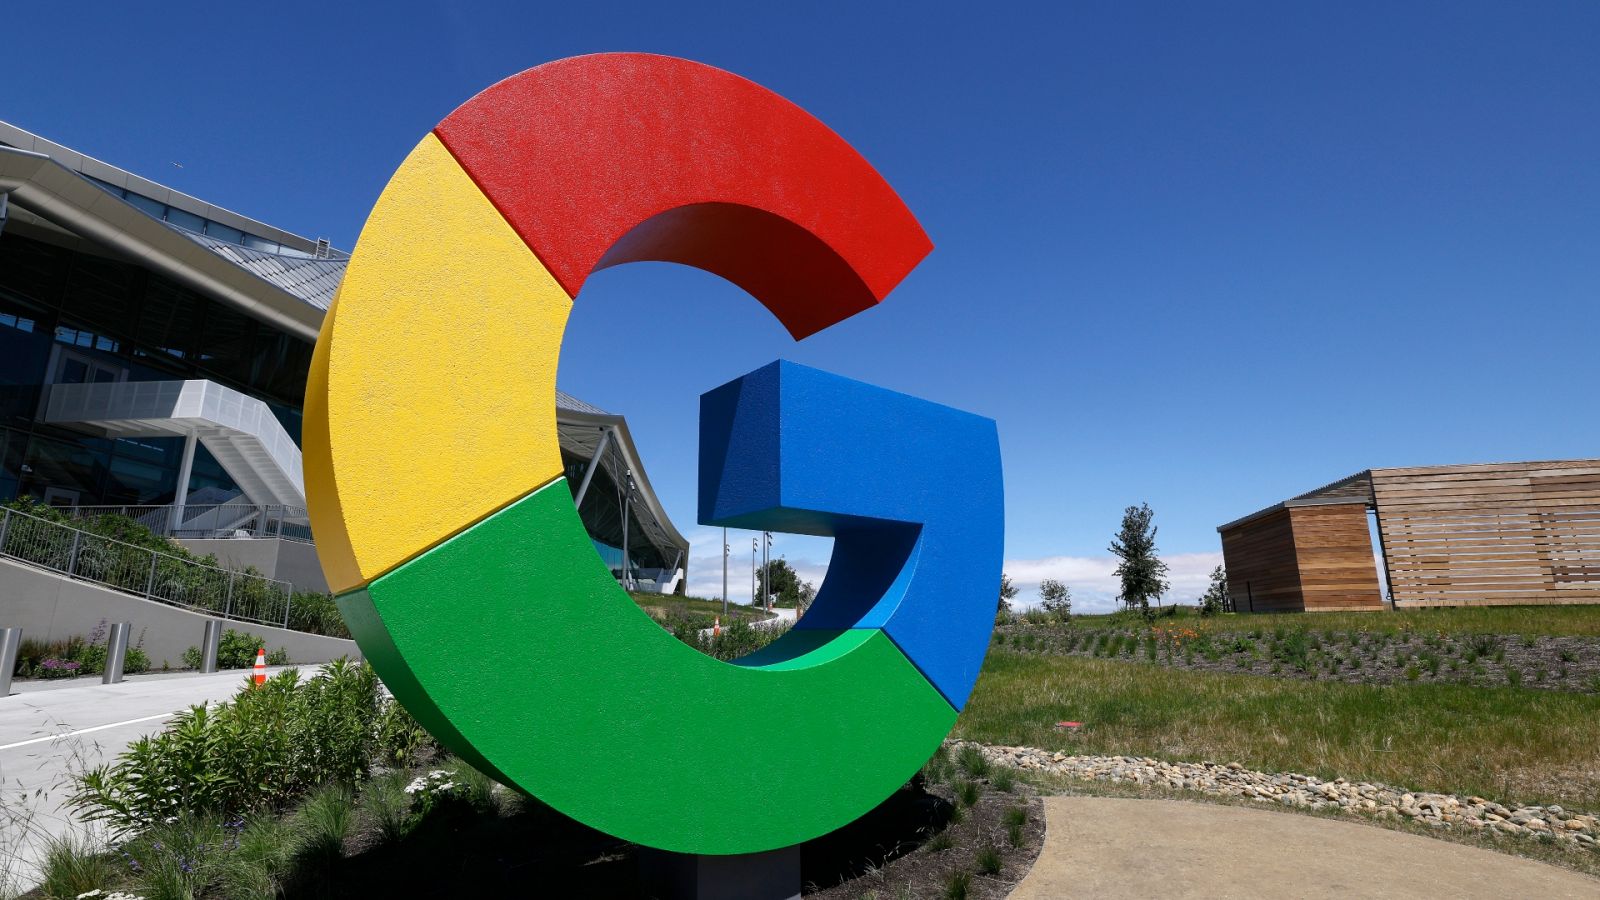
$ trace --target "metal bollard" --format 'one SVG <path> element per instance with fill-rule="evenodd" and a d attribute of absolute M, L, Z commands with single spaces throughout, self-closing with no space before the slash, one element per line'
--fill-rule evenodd
<path fill-rule="evenodd" d="M 0 628 L 0 698 L 9 696 L 13 673 L 17 663 L 22 633 L 21 627 Z"/>
<path fill-rule="evenodd" d="M 204 625 L 204 635 L 201 647 L 201 656 L 200 673 L 214 673 L 218 671 L 218 658 L 220 641 L 224 624 L 222 620 L 216 619 L 208 619 Z"/>
<path fill-rule="evenodd" d="M 108 640 L 107 654 L 102 679 L 102 684 L 113 684 L 122 682 L 131 624 L 126 622 L 111 624 Z"/>

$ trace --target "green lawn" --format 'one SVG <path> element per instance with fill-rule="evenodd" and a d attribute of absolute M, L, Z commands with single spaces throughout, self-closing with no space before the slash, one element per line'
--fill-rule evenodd
<path fill-rule="evenodd" d="M 1558 803 L 1586 810 L 1600 810 L 1600 695 L 1448 685 L 1359 685 L 1177 670 L 1143 663 L 1021 654 L 994 647 L 972 697 L 956 725 L 954 737 L 995 744 L 1026 745 L 1080 754 L 1123 754 L 1192 761 L 1236 762 L 1258 769 L 1383 782 L 1407 788 L 1482 795 L 1501 802 Z M 1057 732 L 1055 723 L 1066 719 L 1086 723 L 1078 733 Z M 1277 617 L 1286 622 L 1312 617 Z"/>
<path fill-rule="evenodd" d="M 629 593 L 639 606 L 659 619 L 673 613 L 711 617 L 722 617 L 724 604 L 719 600 L 711 600 L 653 593 Z M 759 621 L 768 618 L 767 613 L 736 603 L 729 603 L 729 615 L 724 625 L 736 618 L 748 621 Z"/>
<path fill-rule="evenodd" d="M 1180 623 L 1185 627 L 1222 633 L 1255 630 L 1359 630 L 1397 632 L 1408 630 L 1421 632 L 1523 634 L 1559 636 L 1600 636 L 1600 605 L 1577 605 L 1569 606 L 1528 606 L 1421 608 L 1412 610 L 1332 613 L 1230 614 L 1205 618 L 1182 606 L 1174 617 L 1157 617 L 1156 624 Z M 1068 627 L 1101 628 L 1124 624 L 1143 624 L 1124 613 L 1073 616 Z"/>

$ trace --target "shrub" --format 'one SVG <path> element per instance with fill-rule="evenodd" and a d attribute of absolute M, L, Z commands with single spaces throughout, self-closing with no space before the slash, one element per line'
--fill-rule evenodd
<path fill-rule="evenodd" d="M 976 870 L 980 874 L 992 876 L 1000 873 L 1003 863 L 1003 858 L 998 849 L 991 845 L 985 845 L 976 852 L 974 862 Z"/>
<path fill-rule="evenodd" d="M 1301 631 L 1296 631 L 1279 639 L 1273 652 L 1274 658 L 1302 672 L 1307 671 L 1311 665 L 1309 657 L 1311 649 L 1306 634 Z"/>
<path fill-rule="evenodd" d="M 972 874 L 960 869 L 952 871 L 946 876 L 943 895 L 946 900 L 966 900 L 969 894 Z"/>
<path fill-rule="evenodd" d="M 963 807 L 973 807 L 980 798 L 980 789 L 977 783 L 965 780 L 958 780 L 953 787 L 959 805 Z"/>
<path fill-rule="evenodd" d="M 74 898 L 82 893 L 99 889 L 109 881 L 117 869 L 115 862 L 97 849 L 88 837 L 69 832 L 62 835 L 49 837 L 45 842 L 45 856 L 39 873 L 42 890 L 46 896 Z"/>
<path fill-rule="evenodd" d="M 225 856 L 221 863 L 218 881 L 222 889 L 222 896 L 244 898 L 251 900 L 273 900 L 282 895 L 284 875 L 290 871 L 299 846 L 299 838 L 291 821 L 277 816 L 259 816 L 233 838 L 234 852 Z M 235 824 L 244 825 L 243 820 L 235 820 Z"/>
<path fill-rule="evenodd" d="M 996 769 L 990 783 L 996 790 L 1007 793 L 1011 792 L 1015 786 L 1015 777 L 1010 769 L 1001 767 Z"/>
<path fill-rule="evenodd" d="M 292 594 L 289 609 L 289 628 L 296 630 L 342 638 L 350 638 L 350 633 L 331 594 L 297 591 Z"/>
<path fill-rule="evenodd" d="M 989 762 L 978 748 L 971 744 L 965 744 L 960 750 L 957 757 L 957 762 L 962 771 L 969 777 L 980 778 L 988 774 L 990 767 Z"/>
<path fill-rule="evenodd" d="M 941 745 L 923 766 L 921 772 L 924 779 L 927 783 L 934 784 L 942 783 L 949 778 L 951 767 L 947 748 Z"/>
<path fill-rule="evenodd" d="M 285 670 L 259 688 L 243 688 L 231 702 L 210 710 L 201 705 L 179 714 L 163 733 L 136 741 L 110 765 L 102 765 L 76 777 L 76 790 L 69 800 L 86 821 L 102 821 L 117 833 L 137 832 L 180 812 L 230 816 L 282 809 L 301 794 L 330 782 L 354 782 L 365 778 L 375 747 L 378 721 L 385 702 L 379 698 L 376 677 L 369 666 L 340 659 L 302 685 L 297 670 Z"/>
<path fill-rule="evenodd" d="M 1022 845 L 1024 836 L 1023 829 L 1028 820 L 1028 812 L 1026 807 L 1012 807 L 1005 812 L 1003 819 L 1003 823 L 1007 830 L 1008 840 L 1014 848 Z"/>
<path fill-rule="evenodd" d="M 405 838 L 415 826 L 417 820 L 412 811 L 412 795 L 407 792 L 407 772 L 395 771 L 374 779 L 366 785 L 361 796 L 361 811 L 364 818 L 375 826 L 380 840 L 386 843 L 395 843 Z"/>
<path fill-rule="evenodd" d="M 353 817 L 353 797 L 348 785 L 335 783 L 323 787 L 310 797 L 295 815 L 295 826 L 302 836 L 298 854 L 301 861 L 313 869 L 323 868 L 342 857 L 345 839 L 349 832 Z"/>
<path fill-rule="evenodd" d="M 266 645 L 265 639 L 256 635 L 232 629 L 225 629 L 219 642 L 218 653 L 218 669 L 230 669 L 253 668 L 258 651 Z M 182 654 L 182 662 L 187 668 L 198 669 L 201 663 L 201 649 L 197 646 L 191 646 Z M 267 661 L 268 665 L 287 665 L 291 660 L 285 647 L 268 652 Z"/>

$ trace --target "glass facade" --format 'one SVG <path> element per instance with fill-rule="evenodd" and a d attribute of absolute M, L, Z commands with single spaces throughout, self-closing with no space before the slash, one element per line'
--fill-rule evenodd
<path fill-rule="evenodd" d="M 580 517 L 599 554 L 614 574 L 620 577 L 623 570 L 622 537 L 623 522 L 626 517 L 628 532 L 627 544 L 629 571 L 664 569 L 682 561 L 666 557 L 666 551 L 654 544 L 641 526 L 637 512 L 624 516 L 623 492 L 605 465 L 596 470 L 579 511 Z M 562 454 L 568 485 L 575 497 L 589 463 L 586 459 L 563 449 Z"/>
<path fill-rule="evenodd" d="M 223 242 L 242 245 L 250 249 L 293 257 L 312 258 L 315 254 L 271 239 L 247 233 L 235 228 L 86 175 L 89 180 L 108 192 L 125 200 L 155 218 L 197 234 L 203 234 Z"/>
<path fill-rule="evenodd" d="M 39 421 L 42 385 L 60 382 L 208 379 L 262 399 L 298 444 L 302 403 L 312 346 L 141 266 L 26 237 L 9 228 L 0 234 L 0 500 L 26 494 L 51 502 L 85 504 L 164 504 L 174 502 L 183 438 L 104 439 Z M 224 471 L 201 446 L 194 462 L 191 489 L 215 488 L 224 493 L 236 489 Z"/>

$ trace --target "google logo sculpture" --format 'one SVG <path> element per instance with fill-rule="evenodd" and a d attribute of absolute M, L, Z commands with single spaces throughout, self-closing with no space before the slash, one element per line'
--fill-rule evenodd
<path fill-rule="evenodd" d="M 802 339 L 880 302 L 932 248 L 921 227 L 881 176 L 841 138 L 790 101 L 728 72 L 680 59 L 644 54 L 599 54 L 543 64 L 492 86 L 453 112 L 413 149 L 383 191 L 364 228 L 316 347 L 305 408 L 304 455 L 310 512 L 323 566 L 355 638 L 395 695 L 437 737 L 473 764 L 587 825 L 642 845 L 683 853 L 740 855 L 794 845 L 852 822 L 902 786 L 943 740 L 975 683 L 992 627 L 1003 540 L 1001 466 L 993 421 L 788 362 L 777 362 L 705 394 L 701 399 L 699 519 L 705 524 L 833 536 L 835 554 L 814 606 L 787 636 L 733 665 L 696 653 L 660 628 L 619 588 L 580 524 L 558 451 L 554 395 L 561 336 L 574 299 L 592 270 L 639 260 L 698 266 L 742 286 Z"/>

